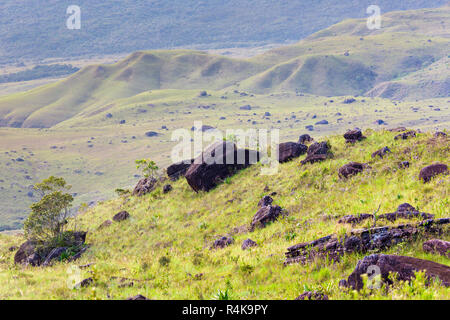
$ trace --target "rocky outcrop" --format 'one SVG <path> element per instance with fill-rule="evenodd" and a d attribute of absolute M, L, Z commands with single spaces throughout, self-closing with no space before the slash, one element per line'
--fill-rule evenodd
<path fill-rule="evenodd" d="M 429 234 L 441 234 L 443 225 L 450 224 L 450 218 L 443 218 L 434 220 L 426 220 L 414 225 L 410 224 L 405 224 L 394 227 L 378 227 L 360 230 L 353 230 L 340 239 L 335 235 L 331 235 L 309 242 L 297 244 L 287 249 L 285 264 L 305 262 L 316 257 L 327 257 L 331 260 L 338 261 L 345 252 L 366 252 L 370 250 L 383 250 L 402 242 L 414 240 L 418 235 Z"/>
<path fill-rule="evenodd" d="M 217 142 L 209 147 L 198 157 L 194 161 L 185 174 L 186 179 L 188 183 L 194 191 L 209 191 L 220 183 L 226 178 L 233 175 L 239 170 L 247 167 L 259 161 L 259 152 L 245 149 L 237 149 L 235 144 L 230 142 Z"/>
<path fill-rule="evenodd" d="M 346 143 L 356 143 L 357 141 L 361 141 L 366 138 L 359 129 L 353 129 L 355 130 L 351 130 L 347 131 L 344 135 L 345 140 L 346 138 Z"/>
<path fill-rule="evenodd" d="M 193 163 L 194 159 L 190 159 L 192 160 L 188 160 L 176 163 L 169 166 L 166 170 L 168 176 L 170 180 L 175 181 L 184 176 L 191 164 Z"/>
<path fill-rule="evenodd" d="M 341 179 L 346 178 L 348 178 L 362 172 L 365 169 L 369 167 L 365 164 L 360 163 L 356 162 L 350 162 L 341 167 L 338 171 L 338 174 Z"/>
<path fill-rule="evenodd" d="M 325 160 L 331 156 L 330 147 L 329 143 L 325 141 L 319 143 L 317 142 L 310 145 L 307 151 L 307 157 L 302 161 L 300 162 L 303 164 L 319 162 Z"/>
<path fill-rule="evenodd" d="M 426 252 L 435 254 L 439 254 L 447 257 L 450 258 L 450 242 L 448 241 L 441 240 L 437 239 L 433 239 L 427 241 L 423 243 L 423 250 Z"/>
<path fill-rule="evenodd" d="M 421 180 L 425 183 L 428 182 L 434 177 L 440 174 L 448 174 L 448 168 L 446 164 L 438 163 L 436 163 L 425 167 L 420 171 L 419 176 L 419 180 Z"/>
<path fill-rule="evenodd" d="M 35 252 L 36 248 L 36 243 L 32 241 L 28 241 L 24 242 L 19 248 L 14 257 L 14 263 L 17 264 L 26 264 L 26 262 L 27 258 L 31 256 Z"/>
<path fill-rule="evenodd" d="M 415 276 L 415 272 L 424 271 L 428 279 L 435 278 L 439 278 L 446 287 L 450 286 L 450 267 L 445 265 L 426 260 L 404 256 L 377 254 L 373 254 L 365 257 L 357 263 L 355 269 L 344 283 L 355 290 L 361 290 L 363 286 L 362 274 L 367 274 L 370 279 L 377 274 L 381 275 L 381 280 L 388 285 L 392 284 L 392 280 L 389 276 L 390 273 L 395 273 L 397 281 L 409 281 Z M 375 287 L 376 283 L 371 284 Z"/>
<path fill-rule="evenodd" d="M 298 157 L 303 154 L 307 152 L 308 147 L 305 145 L 299 143 L 291 142 L 285 142 L 287 143 L 283 143 L 279 144 L 279 149 L 278 160 L 281 164 L 282 163 L 286 162 Z"/>
<path fill-rule="evenodd" d="M 135 196 L 142 196 L 151 192 L 155 189 L 158 182 L 158 180 L 152 177 L 148 177 L 148 178 L 141 179 L 135 187 L 132 194 Z"/>
<path fill-rule="evenodd" d="M 114 221 L 119 222 L 126 220 L 130 218 L 130 214 L 126 211 L 122 211 L 118 213 L 113 217 L 113 219 Z"/>

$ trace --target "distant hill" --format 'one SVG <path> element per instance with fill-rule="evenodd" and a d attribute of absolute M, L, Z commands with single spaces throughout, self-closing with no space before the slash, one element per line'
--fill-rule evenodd
<path fill-rule="evenodd" d="M 189 50 L 161 50 L 136 52 L 114 65 L 95 65 L 84 68 L 67 79 L 28 91 L 0 98 L 0 126 L 36 128 L 51 127 L 73 118 L 79 119 L 71 123 L 88 123 L 96 117 L 104 117 L 114 105 L 119 108 L 126 107 L 128 99 L 152 90 L 170 89 L 205 90 L 242 90 L 257 94 L 285 91 L 300 92 L 324 96 L 363 95 L 399 98 L 420 98 L 444 97 L 448 95 L 448 61 L 447 57 L 450 40 L 448 24 L 450 20 L 450 6 L 440 8 L 388 13 L 384 17 L 385 27 L 380 30 L 369 31 L 365 26 L 365 19 L 347 20 L 313 35 L 294 45 L 282 47 L 249 59 L 235 59 Z M 414 90 L 419 82 L 428 89 L 422 91 L 421 97 Z M 400 93 L 388 94 L 393 91 L 399 91 L 399 84 L 403 88 Z M 434 81 L 432 86 L 426 85 L 427 81 Z M 93 121 L 92 125 L 98 125 L 98 121 Z"/>
<path fill-rule="evenodd" d="M 79 0 L 74 3 L 81 7 L 81 30 L 67 30 L 66 25 L 66 9 L 71 2 L 62 1 L 4 0 L 0 4 L 0 63 L 20 61 L 24 59 L 40 59 L 52 57 L 65 57 L 134 52 L 140 50 L 167 48 L 182 46 L 204 45 L 210 48 L 219 47 L 246 46 L 269 43 L 281 43 L 287 41 L 296 41 L 347 18 L 361 18 L 367 16 L 366 9 L 373 1 L 369 0 L 345 1 L 317 0 L 312 1 L 298 0 L 281 1 L 265 0 L 231 0 L 227 1 L 211 0 L 176 0 L 172 1 L 158 0 L 151 1 L 145 0 L 101 1 Z M 383 13 L 392 11 L 436 7 L 445 4 L 449 0 L 380 0 L 375 3 L 380 6 Z"/>

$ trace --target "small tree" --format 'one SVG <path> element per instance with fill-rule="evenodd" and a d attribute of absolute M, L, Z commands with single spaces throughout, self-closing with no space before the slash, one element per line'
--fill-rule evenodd
<path fill-rule="evenodd" d="M 72 195 L 64 192 L 71 188 L 63 178 L 52 176 L 37 184 L 33 187 L 40 193 L 42 197 L 40 201 L 35 203 L 30 207 L 32 211 L 24 223 L 24 227 L 25 237 L 29 240 L 35 241 L 42 244 L 62 240 L 69 215 L 69 210 L 72 205 L 73 199 Z"/>
<path fill-rule="evenodd" d="M 145 178 L 156 178 L 158 169 L 159 169 L 155 162 L 149 159 L 141 159 L 135 161 L 136 165 L 137 165 L 136 168 L 141 170 Z"/>

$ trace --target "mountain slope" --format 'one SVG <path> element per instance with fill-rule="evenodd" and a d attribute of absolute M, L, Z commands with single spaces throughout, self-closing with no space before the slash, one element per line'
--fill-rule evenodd
<path fill-rule="evenodd" d="M 8 248 L 23 241 L 22 237 L 0 236 L 0 299 L 122 299 L 140 294 L 152 299 L 213 299 L 218 290 L 227 290 L 232 299 L 293 299 L 306 290 L 318 290 L 333 299 L 448 299 L 450 290 L 434 282 L 426 287 L 423 279 L 411 286 L 398 284 L 387 292 L 378 290 L 357 293 L 339 288 L 338 281 L 348 277 L 363 253 L 346 253 L 338 263 L 318 258 L 307 263 L 283 266 L 285 249 L 295 244 L 314 240 L 335 233 L 342 237 L 352 229 L 366 228 L 372 225 L 372 221 L 365 221 L 354 226 L 338 224 L 337 220 L 344 215 L 375 212 L 379 208 L 378 214 L 395 211 L 400 204 L 407 202 L 421 211 L 434 214 L 436 218 L 448 217 L 449 176 L 438 176 L 426 185 L 417 179 L 420 168 L 436 161 L 447 163 L 449 156 L 449 138 L 434 139 L 431 133 L 424 133 L 407 140 L 394 140 L 395 132 L 364 130 L 366 139 L 353 145 L 347 144 L 341 135 L 326 138 L 332 146 L 333 158 L 320 163 L 301 165 L 304 156 L 281 165 L 278 173 L 272 176 L 262 176 L 259 164 L 242 171 L 208 193 L 195 193 L 184 179 L 172 183 L 173 189 L 169 194 L 163 194 L 160 186 L 153 192 L 141 198 L 126 196 L 102 203 L 77 217 L 77 229 L 88 231 L 87 242 L 90 247 L 80 260 L 73 262 L 57 262 L 50 268 L 12 268 L 13 254 Z M 275 192 L 274 203 L 287 210 L 289 215 L 252 232 L 246 230 L 257 210 L 257 205 L 262 196 Z M 382 253 L 411 256 L 450 265 L 450 258 L 423 252 L 422 244 L 426 237 L 418 237 L 414 242 L 401 244 L 381 251 Z M 78 282 L 91 276 L 94 280 L 92 287 L 73 290 L 67 287 L 68 267 L 87 265 L 79 274 Z M 371 168 L 356 176 L 343 180 L 338 178 L 338 168 L 350 161 L 369 162 Z M 98 230 L 100 224 L 122 210 L 129 211 L 131 218 Z M 215 239 L 227 234 L 233 236 L 235 242 L 224 249 L 208 250 Z M 371 153 L 387 145 L 392 152 L 383 158 L 371 158 Z M 414 223 L 418 220 L 400 220 L 389 222 L 379 219 L 376 226 Z M 241 250 L 241 243 L 248 238 L 254 240 L 258 245 L 248 250 Z M 398 161 L 410 161 L 410 168 L 398 169 Z M 450 240 L 448 226 L 439 237 L 444 240 Z"/>
<path fill-rule="evenodd" d="M 342 1 L 318 0 L 314 1 L 294 0 L 280 2 L 269 0 L 241 0 L 219 1 L 179 0 L 171 1 L 159 0 L 149 1 L 145 0 L 101 1 L 79 0 L 75 3 L 68 3 L 64 1 L 41 1 L 25 0 L 18 2 L 14 0 L 3 0 L 0 4 L 0 62 L 12 62 L 24 59 L 40 59 L 52 57 L 70 57 L 82 55 L 121 53 L 178 46 L 206 45 L 210 48 L 215 46 L 219 47 L 248 46 L 249 44 L 276 43 L 301 39 L 317 31 L 347 18 L 358 18 L 366 16 L 366 8 L 373 3 L 369 0 Z M 411 0 L 407 1 L 395 0 L 380 0 L 376 2 L 384 13 L 392 11 L 436 7 L 446 4 L 447 0 Z M 72 4 L 77 4 L 81 9 L 81 30 L 66 29 L 67 7 Z"/>

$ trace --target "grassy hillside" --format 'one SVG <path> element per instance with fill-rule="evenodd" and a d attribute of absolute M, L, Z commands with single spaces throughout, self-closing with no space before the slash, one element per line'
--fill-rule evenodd
<path fill-rule="evenodd" d="M 193 1 L 180 0 L 168 2 L 163 0 L 150 1 L 142 0 L 108 1 L 96 2 L 85 0 L 80 0 L 76 3 L 81 9 L 81 30 L 67 30 L 66 25 L 66 10 L 71 3 L 56 1 L 41 3 L 29 0 L 19 2 L 12 0 L 3 0 L 0 5 L 0 12 L 5 13 L 0 16 L 0 62 L 16 62 L 25 59 L 41 59 L 51 57 L 67 57 L 119 53 L 128 53 L 134 51 L 182 46 L 205 45 L 210 48 L 217 47 L 245 46 L 301 39 L 317 31 L 347 18 L 360 18 L 366 16 L 366 8 L 373 3 L 369 0 L 343 1 L 318 0 L 314 1 L 294 0 L 283 2 L 276 2 L 268 0 Z M 380 0 L 376 3 L 381 7 L 383 13 L 391 11 L 435 7 L 445 4 L 448 0 L 439 0 L 427 1 L 423 0 L 395 1 Z"/>
<path fill-rule="evenodd" d="M 449 299 L 450 290 L 435 283 L 425 288 L 423 281 L 418 281 L 412 286 L 399 284 L 387 294 L 376 290 L 372 295 L 343 290 L 338 287 L 339 280 L 348 277 L 363 254 L 347 254 L 337 263 L 319 259 L 307 264 L 282 265 L 286 248 L 297 243 L 313 240 L 334 233 L 342 235 L 350 230 L 350 226 L 337 224 L 337 218 L 347 214 L 372 213 L 380 206 L 380 213 L 395 211 L 399 204 L 407 202 L 424 212 L 433 213 L 437 218 L 448 217 L 449 197 L 449 176 L 439 176 L 426 185 L 418 180 L 419 169 L 436 161 L 448 163 L 450 146 L 448 137 L 436 139 L 428 132 L 408 140 L 394 140 L 395 132 L 364 130 L 367 139 L 352 145 L 346 144 L 342 135 L 325 138 L 331 143 L 334 157 L 321 163 L 301 165 L 304 156 L 282 165 L 275 176 L 261 176 L 259 164 L 242 171 L 208 193 L 194 193 L 184 179 L 172 184 L 174 189 L 168 194 L 162 194 L 160 188 L 142 198 L 124 197 L 103 202 L 78 217 L 77 224 L 80 229 L 88 231 L 87 243 L 91 246 L 79 261 L 71 263 L 60 262 L 49 268 L 16 267 L 12 265 L 13 254 L 7 249 L 24 241 L 20 236 L 0 235 L 0 299 L 123 299 L 140 293 L 152 299 L 213 299 L 218 290 L 227 290 L 233 299 L 293 299 L 306 290 L 318 290 L 327 294 L 331 299 Z M 275 191 L 274 203 L 286 209 L 290 215 L 251 233 L 245 231 L 257 209 L 257 203 L 262 196 Z M 397 245 L 383 252 L 422 258 L 450 266 L 450 260 L 443 256 L 428 254 L 422 250 L 423 237 L 414 242 Z M 91 287 L 75 290 L 67 289 L 68 266 L 92 264 L 81 270 L 81 279 L 92 277 L 96 280 Z M 349 161 L 368 162 L 372 168 L 347 180 L 338 179 L 337 169 Z M 98 226 L 121 210 L 126 210 L 132 215 L 129 220 L 98 230 Z M 225 234 L 232 234 L 236 242 L 225 249 L 208 250 L 214 240 Z M 372 159 L 369 154 L 387 145 L 393 152 L 382 159 Z M 241 243 L 249 237 L 259 245 L 245 252 L 241 248 Z M 396 163 L 407 160 L 412 164 L 408 169 L 400 170 Z M 441 239 L 450 240 L 447 227 Z M 367 222 L 354 227 L 367 227 Z"/>

